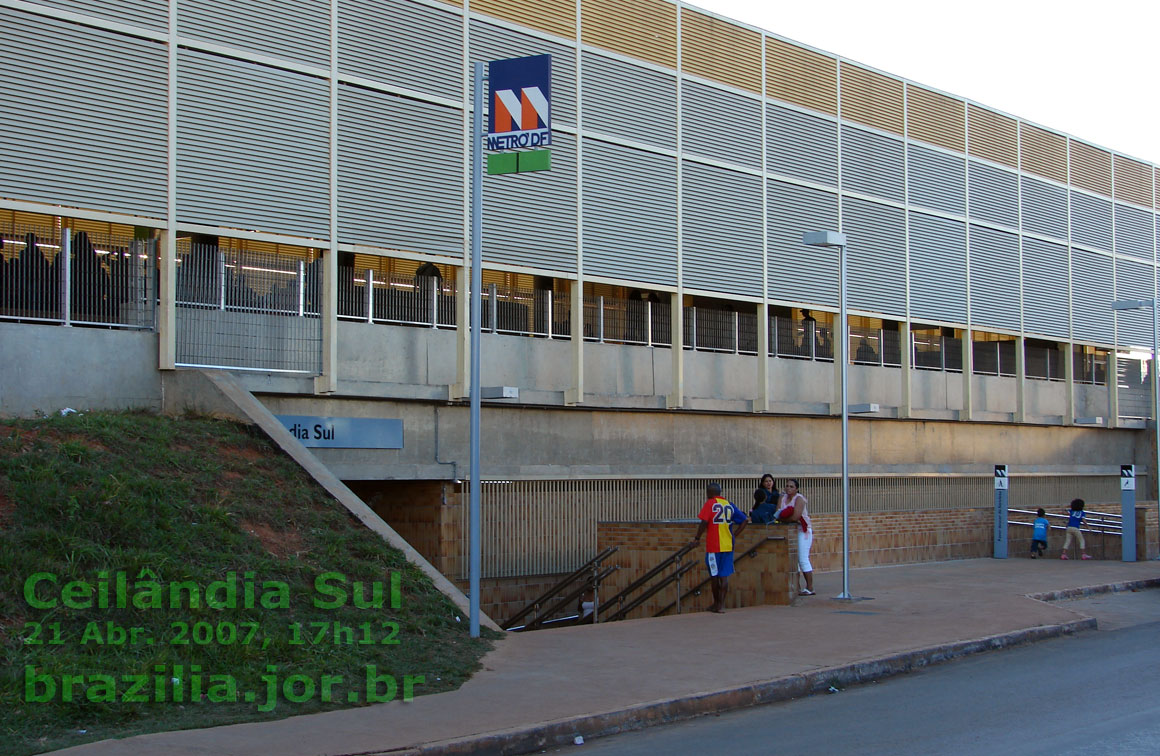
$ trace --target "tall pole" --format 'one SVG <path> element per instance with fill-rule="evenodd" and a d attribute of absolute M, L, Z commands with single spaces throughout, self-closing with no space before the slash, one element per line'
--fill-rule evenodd
<path fill-rule="evenodd" d="M 839 245 L 838 249 L 840 273 L 840 331 L 842 340 L 841 357 L 841 401 L 842 465 L 842 522 L 843 544 L 843 582 L 842 591 L 837 598 L 842 599 L 850 599 L 849 582 L 849 436 L 848 368 L 849 364 L 848 354 L 849 344 L 847 302 L 847 257 L 845 245 Z"/>
<path fill-rule="evenodd" d="M 1157 491 L 1158 507 L 1160 507 L 1160 374 L 1157 369 L 1160 365 L 1160 299 L 1152 298 L 1153 324 L 1153 344 L 1152 377 L 1154 392 L 1154 418 L 1155 436 L 1154 440 L 1156 456 L 1150 475 L 1152 486 Z M 1147 547 L 1145 547 L 1145 560 L 1147 557 Z M 1122 528 L 1127 525 L 1123 522 Z"/>
<path fill-rule="evenodd" d="M 474 67 L 472 147 L 471 210 L 471 289 L 470 400 L 469 586 L 470 637 L 480 637 L 480 579 L 481 575 L 480 512 L 480 458 L 481 362 L 480 348 L 481 334 L 481 296 L 482 266 L 481 262 L 482 212 L 482 150 L 483 128 L 483 62 L 475 62 Z"/>

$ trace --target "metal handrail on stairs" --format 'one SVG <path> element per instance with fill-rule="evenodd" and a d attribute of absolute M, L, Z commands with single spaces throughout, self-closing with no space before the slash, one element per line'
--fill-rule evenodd
<path fill-rule="evenodd" d="M 597 609 L 597 615 L 613 605 L 623 604 L 628 595 L 650 581 L 658 574 L 675 562 L 679 562 L 688 552 L 698 545 L 695 541 L 683 546 L 675 551 L 659 564 L 631 583 Z"/>
<path fill-rule="evenodd" d="M 677 599 L 656 612 L 653 616 L 658 617 L 663 615 L 675 607 L 683 600 L 699 594 L 710 581 L 711 577 L 705 579 L 684 593 L 680 595 Z M 739 556 L 735 556 L 734 562 L 735 564 L 747 558 L 752 558 L 767 541 L 782 540 L 784 537 L 776 536 L 768 536 L 756 543 Z"/>
<path fill-rule="evenodd" d="M 605 549 L 576 570 L 558 582 L 538 597 L 532 601 L 523 609 L 511 618 L 501 627 L 505 630 L 509 630 L 530 614 L 539 610 L 541 605 L 578 580 L 586 576 L 590 571 L 599 570 L 599 564 L 620 548 L 616 546 L 612 546 Z"/>

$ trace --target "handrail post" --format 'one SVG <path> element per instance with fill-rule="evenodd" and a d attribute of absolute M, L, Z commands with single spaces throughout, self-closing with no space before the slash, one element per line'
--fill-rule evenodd
<path fill-rule="evenodd" d="M 365 291 L 364 292 L 365 318 L 367 323 L 373 323 L 374 303 L 374 274 L 373 269 L 367 268 L 364 274 Z"/>
<path fill-rule="evenodd" d="M 646 309 L 645 313 L 646 317 L 646 344 L 651 347 L 653 345 L 652 334 L 652 321 L 651 300 L 646 300 Z"/>

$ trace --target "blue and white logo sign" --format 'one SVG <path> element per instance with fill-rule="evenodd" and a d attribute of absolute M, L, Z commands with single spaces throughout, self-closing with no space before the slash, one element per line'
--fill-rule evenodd
<path fill-rule="evenodd" d="M 498 60 L 489 62 L 489 89 L 488 150 L 501 150 L 544 147 L 551 144 L 550 102 L 551 98 L 551 55 L 544 55 Z"/>
<path fill-rule="evenodd" d="M 403 449 L 403 421 L 396 419 L 383 419 L 282 415 L 276 415 L 278 419 L 294 437 L 307 447 L 334 448 Z"/>

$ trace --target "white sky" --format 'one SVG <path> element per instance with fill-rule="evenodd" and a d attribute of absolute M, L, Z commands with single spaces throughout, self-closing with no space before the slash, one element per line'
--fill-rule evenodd
<path fill-rule="evenodd" d="M 1155 24 L 1156 4 L 1138 0 L 1111 0 L 1099 3 L 1046 2 L 1042 0 L 966 0 L 958 3 L 909 0 L 838 0 L 790 3 L 771 0 L 690 0 L 691 4 L 945 92 L 954 94 L 1148 162 L 1160 163 L 1160 35 Z"/>

